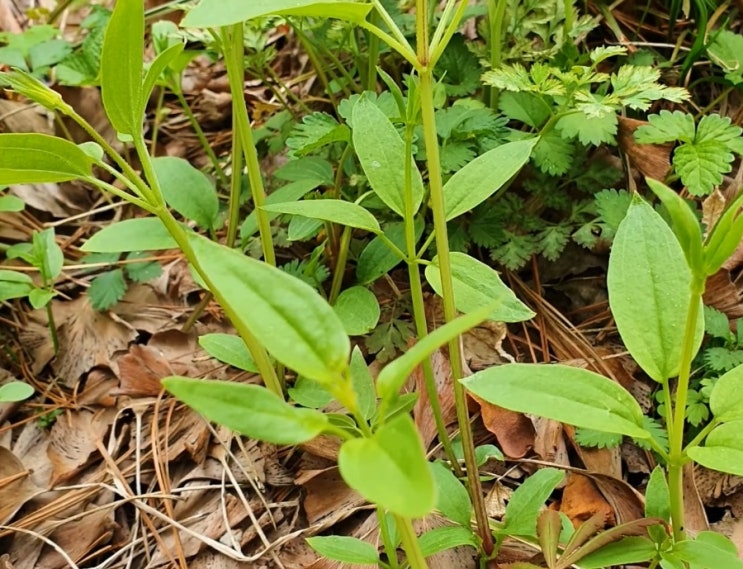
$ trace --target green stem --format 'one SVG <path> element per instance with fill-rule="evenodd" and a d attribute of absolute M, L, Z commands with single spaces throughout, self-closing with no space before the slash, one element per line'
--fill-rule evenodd
<path fill-rule="evenodd" d="M 436 127 L 433 94 L 434 83 L 432 69 L 424 66 L 428 56 L 427 32 L 419 27 L 417 31 L 418 45 L 418 58 L 423 68 L 421 72 L 419 89 L 425 146 L 429 176 L 431 209 L 433 214 L 445 317 L 446 323 L 454 320 L 456 316 L 446 220 L 442 176 Z M 461 435 L 468 482 L 468 488 L 475 512 L 476 519 L 485 554 L 489 556 L 493 549 L 492 535 L 489 530 L 487 517 L 475 454 L 474 444 L 463 385 L 459 381 L 463 376 L 459 337 L 449 342 L 449 351 L 458 423 Z M 417 0 L 418 26 L 426 26 L 427 0 Z"/>
<path fill-rule="evenodd" d="M 360 27 L 377 36 L 406 60 L 417 70 L 419 70 L 421 66 L 420 62 L 416 58 L 415 54 L 407 43 L 402 43 L 379 28 L 365 21 L 360 24 Z"/>
<path fill-rule="evenodd" d="M 379 56 L 379 39 L 375 34 L 368 33 L 367 41 L 368 43 L 368 47 L 367 51 L 368 55 L 365 86 L 365 89 L 369 91 L 376 91 L 377 81 L 377 60 Z M 369 18 L 370 23 L 375 26 L 377 25 L 380 18 L 379 11 L 372 11 Z"/>
<path fill-rule="evenodd" d="M 206 153 L 213 167 L 222 187 L 228 186 L 229 182 L 219 161 L 196 117 L 192 111 L 180 88 L 174 89 L 172 86 L 171 89 L 175 94 L 190 124 L 200 143 L 202 148 Z"/>
<path fill-rule="evenodd" d="M 564 35 L 563 42 L 568 42 L 570 39 L 570 35 L 572 31 L 574 23 L 574 15 L 573 4 L 572 0 L 563 0 L 564 11 L 565 13 L 564 18 L 563 31 Z"/>
<path fill-rule="evenodd" d="M 165 89 L 160 86 L 154 114 L 150 148 L 151 155 L 156 155 L 157 143 L 157 138 L 159 133 L 159 129 L 161 121 L 161 117 L 165 94 Z"/>
<path fill-rule="evenodd" d="M 240 199 L 242 188 L 242 172 L 243 168 L 242 147 L 239 137 L 235 137 L 232 142 L 231 157 L 231 173 L 228 224 L 226 243 L 228 247 L 234 246 L 237 236 L 239 226 L 240 210 Z M 233 129 L 236 127 L 234 117 L 233 118 Z"/>
<path fill-rule="evenodd" d="M 383 546 L 387 556 L 389 564 L 392 569 L 398 569 L 399 565 L 396 548 L 392 538 L 386 514 L 382 508 L 377 507 L 376 512 Z"/>
<path fill-rule="evenodd" d="M 690 299 L 679 366 L 679 373 L 673 415 L 673 425 L 669 432 L 669 456 L 668 477 L 671 507 L 671 518 L 674 537 L 677 541 L 685 539 L 683 494 L 683 466 L 688 460 L 684 452 L 683 441 L 687 400 L 692 361 L 694 354 L 694 345 L 701 297 L 704 291 L 705 282 L 704 278 L 694 275 L 690 287 Z"/>
<path fill-rule="evenodd" d="M 438 28 L 435 32 L 430 46 L 431 58 L 431 66 L 435 66 L 441 55 L 450 41 L 452 37 L 459 27 L 461 21 L 468 5 L 467 0 L 462 0 L 459 5 L 453 17 L 444 30 L 443 25 L 446 17 L 448 18 L 447 10 L 453 3 L 453 1 L 447 5 Z M 443 35 L 440 35 L 440 30 L 443 30 Z"/>
<path fill-rule="evenodd" d="M 421 275 L 417 260 L 415 226 L 415 215 L 412 191 L 412 141 L 416 124 L 409 116 L 405 131 L 405 156 L 410 158 L 405 162 L 405 182 L 404 203 L 405 211 L 404 222 L 407 253 L 407 264 L 414 321 L 419 341 L 429 334 L 425 310 Z M 422 365 L 425 387 L 428 398 L 429 405 L 433 415 L 439 440 L 455 473 L 458 477 L 462 475 L 462 471 L 453 449 L 444 420 L 431 359 L 428 357 L 423 360 Z"/>
<path fill-rule="evenodd" d="M 411 569 L 427 569 L 428 567 L 420 547 L 417 536 L 413 527 L 411 519 L 396 514 L 394 517 L 400 534 L 403 548 L 405 551 L 408 563 Z"/>
<path fill-rule="evenodd" d="M 269 264 L 275 267 L 276 261 L 268 215 L 262 208 L 266 196 L 257 152 L 254 141 L 246 104 L 244 100 L 244 63 L 243 24 L 239 23 L 227 28 L 220 28 L 223 47 L 223 52 L 232 96 L 233 112 L 236 121 L 237 130 L 236 134 L 240 139 L 246 164 L 261 241 L 264 259 Z"/>
<path fill-rule="evenodd" d="M 688 449 L 699 445 L 715 427 L 716 427 L 721 423 L 716 419 L 712 419 L 697 435 L 694 439 L 685 446 L 684 451 L 685 453 Z"/>
<path fill-rule="evenodd" d="M 341 234 L 332 283 L 328 301 L 332 305 L 335 303 L 342 287 L 352 234 L 352 227 L 345 227 Z"/>
<path fill-rule="evenodd" d="M 507 0 L 488 0 L 488 15 L 490 27 L 490 61 L 491 69 L 497 69 L 501 66 L 502 58 L 503 33 Z M 497 108 L 499 95 L 498 89 L 490 86 L 490 105 L 493 109 Z"/>

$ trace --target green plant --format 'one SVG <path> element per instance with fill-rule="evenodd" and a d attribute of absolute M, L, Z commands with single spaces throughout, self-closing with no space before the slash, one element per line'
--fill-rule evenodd
<path fill-rule="evenodd" d="M 33 395 L 34 389 L 27 383 L 19 381 L 11 381 L 0 386 L 0 403 L 17 402 L 27 399 Z"/>
<path fill-rule="evenodd" d="M 689 540 L 684 527 L 682 466 L 691 459 L 712 469 L 739 474 L 743 444 L 738 432 L 742 409 L 739 384 L 743 367 L 736 367 L 722 376 L 711 389 L 709 403 L 713 418 L 691 441 L 685 442 L 687 408 L 692 360 L 701 344 L 704 324 L 701 314 L 701 298 L 706 277 L 717 271 L 743 237 L 743 220 L 738 213 L 743 197 L 736 198 L 703 240 L 700 224 L 690 207 L 677 193 L 656 181 L 647 181 L 666 208 L 672 222 L 670 227 L 640 196 L 635 196 L 615 238 L 610 259 L 608 282 L 610 305 L 622 339 L 639 366 L 662 387 L 669 444 L 667 451 L 647 428 L 639 404 L 617 384 L 593 372 L 558 365 L 550 366 L 511 364 L 483 371 L 463 381 L 468 388 L 483 399 L 513 410 L 537 414 L 581 427 L 647 440 L 666 468 L 656 472 L 647 491 L 648 508 L 672 527 L 672 534 L 650 531 L 633 562 L 649 561 L 675 567 L 698 563 L 730 567 L 743 566 L 723 536 L 698 536 L 696 540 Z M 672 378 L 677 388 L 672 396 Z M 679 306 L 687 306 L 686 312 L 679 311 Z"/>

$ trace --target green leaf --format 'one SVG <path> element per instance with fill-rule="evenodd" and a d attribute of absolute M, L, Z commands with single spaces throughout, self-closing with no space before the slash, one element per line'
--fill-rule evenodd
<path fill-rule="evenodd" d="M 341 321 L 347 334 L 351 336 L 357 336 L 365 334 L 377 326 L 381 313 L 379 303 L 374 293 L 362 286 L 355 286 L 345 290 L 339 295 L 333 308 Z"/>
<path fill-rule="evenodd" d="M 368 420 L 375 414 L 377 401 L 374 382 L 363 355 L 358 345 L 353 348 L 351 357 L 350 370 L 352 384 L 357 398 L 357 403 L 363 417 Z"/>
<path fill-rule="evenodd" d="M 692 115 L 679 111 L 674 111 L 662 110 L 659 114 L 648 116 L 648 125 L 640 126 L 635 132 L 634 136 L 636 141 L 641 144 L 662 144 L 673 141 L 678 140 L 689 143 L 693 142 L 695 137 L 695 130 L 694 119 Z"/>
<path fill-rule="evenodd" d="M 336 382 L 348 365 L 350 343 L 341 323 L 333 310 L 312 287 L 278 269 L 217 244 L 192 233 L 189 238 L 197 260 L 213 284 L 215 294 L 219 300 L 233 307 L 235 314 L 277 360 L 301 374 L 325 384 Z"/>
<path fill-rule="evenodd" d="M 30 303 L 33 308 L 37 310 L 47 305 L 52 299 L 55 295 L 54 291 L 49 291 L 45 289 L 34 288 L 29 292 L 28 297 Z"/>
<path fill-rule="evenodd" d="M 333 395 L 318 382 L 302 376 L 295 380 L 294 385 L 286 391 L 292 400 L 301 406 L 317 409 L 321 409 L 328 405 L 333 399 Z"/>
<path fill-rule="evenodd" d="M 636 197 L 615 237 L 609 262 L 607 281 L 610 305 L 622 340 L 633 357 L 649 376 L 661 383 L 677 375 L 690 296 L 691 274 L 684 254 L 673 232 L 661 217 L 642 198 Z M 703 335 L 704 322 L 701 317 L 697 319 L 693 349 L 694 353 L 699 349 Z M 699 314 L 703 314 L 700 300 Z"/>
<path fill-rule="evenodd" d="M 114 10 L 105 33 L 101 58 L 101 92 L 103 104 L 110 122 L 118 132 L 134 137 L 139 136 L 142 131 L 143 119 L 143 63 L 144 41 L 144 4 L 138 0 L 117 0 Z"/>
<path fill-rule="evenodd" d="M 331 560 L 349 564 L 366 565 L 377 565 L 379 561 L 379 556 L 375 547 L 369 543 L 353 537 L 341 536 L 318 536 L 306 539 L 309 546 L 323 557 Z"/>
<path fill-rule="evenodd" d="M 618 126 L 617 114 L 610 112 L 598 117 L 588 116 L 582 113 L 571 113 L 559 119 L 555 126 L 560 131 L 564 138 L 569 139 L 577 138 L 585 146 L 591 145 L 598 146 L 603 143 L 614 144 Z"/>
<path fill-rule="evenodd" d="M 397 130 L 384 113 L 371 101 L 365 95 L 353 106 L 353 144 L 362 167 L 371 187 L 385 204 L 400 216 L 405 217 L 405 160 L 409 160 L 412 178 L 412 214 L 416 213 L 420 206 L 424 192 L 421 175 L 411 156 L 406 157 L 405 144 Z"/>
<path fill-rule="evenodd" d="M 659 518 L 667 522 L 670 521 L 671 511 L 669 489 L 664 470 L 659 466 L 656 466 L 652 472 L 649 479 L 645 494 L 645 515 L 649 518 Z"/>
<path fill-rule="evenodd" d="M 533 149 L 532 158 L 534 162 L 541 171 L 554 176 L 558 176 L 567 173 L 573 163 L 574 147 L 573 143 L 562 138 L 557 131 L 551 130 L 547 134 L 540 136 L 539 141 Z"/>
<path fill-rule="evenodd" d="M 37 265 L 41 270 L 44 277 L 50 279 L 56 279 L 62 271 L 64 260 L 64 254 L 55 239 L 55 233 L 53 228 L 49 228 L 39 232 L 34 233 L 32 240 L 35 254 L 40 263 Z"/>
<path fill-rule="evenodd" d="M 743 560 L 739 559 L 736 552 L 733 552 L 726 548 L 719 547 L 717 542 L 707 541 L 699 536 L 694 540 L 687 540 L 676 542 L 673 546 L 671 553 L 678 558 L 689 563 L 694 567 L 698 567 L 720 569 L 743 569 Z"/>
<path fill-rule="evenodd" d="M 167 204 L 184 217 L 195 222 L 204 229 L 215 230 L 219 215 L 219 202 L 214 183 L 202 172 L 193 167 L 190 163 L 181 158 L 169 156 L 152 158 L 152 164 L 161 187 L 162 194 Z"/>
<path fill-rule="evenodd" d="M 37 133 L 23 134 L 0 134 L 0 184 L 5 185 L 56 182 L 85 178 L 91 175 L 92 160 L 76 145 L 66 140 L 56 137 Z"/>
<path fill-rule="evenodd" d="M 26 297 L 35 287 L 32 279 L 24 273 L 8 270 L 0 269 L 0 301 Z"/>
<path fill-rule="evenodd" d="M 736 85 L 743 83 L 743 35 L 727 30 L 719 30 L 716 34 L 713 40 L 707 47 L 707 52 L 711 60 L 723 69 L 726 73 L 725 78 L 729 81 Z"/>
<path fill-rule="evenodd" d="M 124 267 L 127 277 L 131 280 L 138 283 L 143 283 L 156 278 L 162 274 L 162 267 L 159 262 L 153 261 L 144 261 L 140 262 L 129 262 Z M 127 261 L 134 261 L 150 256 L 145 252 L 131 252 L 126 257 Z"/>
<path fill-rule="evenodd" d="M 730 321 L 725 313 L 710 306 L 705 305 L 704 308 L 705 330 L 706 333 L 715 338 L 719 338 L 726 342 L 730 341 L 733 335 L 730 329 Z"/>
<path fill-rule="evenodd" d="M 595 194 L 594 199 L 597 211 L 603 221 L 615 232 L 626 215 L 627 211 L 632 200 L 632 195 L 625 190 L 605 189 Z"/>
<path fill-rule="evenodd" d="M 444 187 L 446 221 L 448 221 L 472 209 L 484 201 L 505 185 L 512 177 L 516 175 L 527 162 L 538 139 L 534 138 L 507 143 L 497 147 L 476 158 L 454 174 L 447 182 Z"/>
<path fill-rule="evenodd" d="M 723 422 L 743 419 L 743 366 L 738 366 L 726 373 L 717 380 L 710 395 L 709 403 L 710 409 L 717 420 Z"/>
<path fill-rule="evenodd" d="M 743 477 L 743 421 L 738 420 L 722 424 L 713 429 L 707 438 L 703 447 L 692 447 L 687 450 L 689 457 L 705 467 Z"/>
<path fill-rule="evenodd" d="M 303 117 L 301 124 L 295 125 L 286 141 L 286 145 L 290 150 L 293 156 L 301 156 L 307 154 L 334 142 L 350 142 L 350 132 L 348 126 L 339 124 L 336 119 L 324 112 L 316 112 Z"/>
<path fill-rule="evenodd" d="M 654 559 L 658 553 L 656 544 L 648 539 L 641 537 L 630 536 L 604 546 L 600 549 L 580 559 L 577 564 L 582 569 L 603 569 L 607 567 L 638 564 Z"/>
<path fill-rule="evenodd" d="M 416 427 L 409 415 L 400 415 L 381 426 L 370 438 L 360 438 L 349 440 L 342 445 L 339 453 L 338 462 L 341 474 L 348 485 L 369 501 L 396 514 L 410 518 L 416 518 L 424 516 L 432 511 L 436 503 L 436 489 Z"/>
<path fill-rule="evenodd" d="M 419 536 L 418 540 L 422 553 L 426 557 L 431 556 L 446 550 L 462 546 L 467 546 L 478 547 L 478 541 L 469 527 L 453 526 L 442 526 L 429 531 Z"/>
<path fill-rule="evenodd" d="M 499 108 L 505 115 L 512 119 L 524 123 L 533 128 L 539 128 L 546 122 L 550 115 L 551 111 L 551 106 L 546 103 L 543 98 L 533 93 L 525 92 L 516 92 L 506 91 L 500 94 L 499 101 Z"/>
<path fill-rule="evenodd" d="M 378 236 L 372 239 L 360 254 L 356 270 L 356 276 L 360 285 L 369 284 L 391 270 L 403 260 L 395 251 L 391 250 L 381 238 Z M 384 231 L 384 236 L 401 250 L 405 252 L 405 227 L 403 222 L 395 222 L 388 225 Z M 416 244 L 422 235 L 425 225 L 420 217 L 415 220 L 415 230 Z"/>
<path fill-rule="evenodd" d="M 543 468 L 528 477 L 512 495 L 506 507 L 504 525 L 496 531 L 502 535 L 535 537 L 538 514 L 553 491 L 563 481 L 565 474 L 556 468 Z"/>
<path fill-rule="evenodd" d="M 208 419 L 254 439 L 280 445 L 295 445 L 311 440 L 323 432 L 329 425 L 327 417 L 318 411 L 293 407 L 265 388 L 261 386 L 209 380 L 198 380 L 174 376 L 166 378 L 162 382 L 166 390 Z"/>
<path fill-rule="evenodd" d="M 699 222 L 687 202 L 674 191 L 658 181 L 648 178 L 646 180 L 650 188 L 661 200 L 671 218 L 672 228 L 685 255 L 689 266 L 696 270 L 702 271 L 702 246 L 703 238 Z"/>
<path fill-rule="evenodd" d="M 369 4 L 344 0 L 257 0 L 249 2 L 242 0 L 203 0 L 185 16 L 181 24 L 184 27 L 198 27 L 202 28 L 227 26 L 262 16 L 271 15 L 303 16 L 308 17 L 335 18 L 357 23 L 362 23 L 373 6 Z"/>
<path fill-rule="evenodd" d="M 30 398 L 34 393 L 34 388 L 30 385 L 24 382 L 18 381 L 12 381 L 0 386 L 0 402 L 18 402 Z"/>
<path fill-rule="evenodd" d="M 312 174 L 307 178 L 301 178 L 286 185 L 273 192 L 267 196 L 264 207 L 275 204 L 287 202 L 292 202 L 298 200 L 309 192 L 321 185 L 323 181 L 313 173 L 309 173 Z M 258 231 L 257 215 L 254 210 L 248 216 L 243 223 L 240 229 L 240 236 L 242 240 L 246 240 Z M 275 218 L 278 214 L 270 214 L 268 216 L 270 220 Z"/>
<path fill-rule="evenodd" d="M 18 212 L 23 211 L 25 207 L 25 203 L 21 199 L 11 195 L 7 195 L 5 196 L 0 196 L 0 212 Z"/>
<path fill-rule="evenodd" d="M 114 270 L 102 273 L 95 277 L 88 288 L 87 293 L 92 307 L 96 310 L 101 311 L 109 309 L 122 299 L 126 292 L 127 287 L 122 269 L 114 269 Z"/>
<path fill-rule="evenodd" d="M 200 346 L 212 357 L 222 362 L 242 370 L 251 372 L 258 373 L 258 369 L 243 340 L 238 336 L 230 334 L 215 333 L 200 336 L 198 341 Z"/>
<path fill-rule="evenodd" d="M 154 61 L 151 62 L 144 78 L 142 90 L 142 107 L 139 112 L 143 117 L 146 110 L 147 103 L 158 80 L 166 69 L 174 62 L 183 51 L 184 47 L 183 43 L 177 43 L 172 45 L 157 55 Z"/>
<path fill-rule="evenodd" d="M 116 253 L 134 251 L 147 251 L 178 248 L 177 244 L 160 220 L 155 217 L 146 217 L 126 220 L 108 225 L 88 239 L 81 249 L 86 252 Z"/>
<path fill-rule="evenodd" d="M 734 158 L 733 154 L 726 147 L 723 143 L 715 140 L 709 140 L 691 144 L 684 144 L 675 150 L 673 158 L 673 164 L 682 181 L 692 195 L 701 196 L 711 193 L 713 189 L 721 184 L 723 180 L 722 174 L 729 172 L 732 168 L 731 164 Z"/>
<path fill-rule="evenodd" d="M 303 216 L 309 218 L 322 220 L 366 230 L 375 233 L 380 233 L 381 229 L 377 220 L 369 211 L 357 204 L 335 199 L 325 199 L 321 200 L 310 200 L 268 204 L 261 208 L 272 213 L 286 214 Z"/>
<path fill-rule="evenodd" d="M 456 307 L 460 312 L 467 313 L 487 305 L 492 305 L 497 301 L 494 310 L 489 316 L 489 320 L 505 322 L 518 322 L 532 318 L 536 314 L 521 302 L 509 288 L 504 284 L 495 270 L 466 254 L 455 252 L 450 255 L 454 292 L 454 298 Z M 425 270 L 426 279 L 437 294 L 442 295 L 442 289 L 437 255 L 433 260 L 432 264 L 427 266 Z"/>
<path fill-rule="evenodd" d="M 572 425 L 644 439 L 651 435 L 643 428 L 643 413 L 636 400 L 621 386 L 607 378 L 587 370 L 563 365 L 523 364 L 508 364 L 483 370 L 461 381 L 468 390 L 486 401 L 513 411 L 538 415 Z"/>
<path fill-rule="evenodd" d="M 438 497 L 435 508 L 448 519 L 470 530 L 472 511 L 472 507 L 468 492 L 462 483 L 444 463 L 440 462 L 428 464 L 436 484 Z"/>
<path fill-rule="evenodd" d="M 57 110 L 66 115 L 72 114 L 72 107 L 63 100 L 61 95 L 35 77 L 23 71 L 16 70 L 8 72 L 0 73 L 0 85 L 9 87 L 14 91 L 50 110 Z"/>
<path fill-rule="evenodd" d="M 485 320 L 494 306 L 490 304 L 479 308 L 457 318 L 440 327 L 420 340 L 402 356 L 398 358 L 383 368 L 377 378 L 377 392 L 380 398 L 390 400 L 396 397 L 400 389 L 417 365 L 430 355 L 439 347 Z"/>

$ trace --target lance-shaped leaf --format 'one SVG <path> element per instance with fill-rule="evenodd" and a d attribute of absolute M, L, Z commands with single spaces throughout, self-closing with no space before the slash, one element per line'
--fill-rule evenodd
<path fill-rule="evenodd" d="M 679 242 L 667 223 L 641 198 L 635 197 L 615 236 L 609 263 L 607 282 L 611 309 L 623 342 L 633 357 L 648 375 L 659 383 L 677 375 L 690 299 L 691 272 Z M 701 344 L 704 323 L 702 318 L 697 318 L 693 349 L 695 354 Z M 700 303 L 699 314 L 702 314 L 700 297 L 694 301 Z"/>
<path fill-rule="evenodd" d="M 0 135 L 0 184 L 4 185 L 41 183 L 65 181 L 87 177 L 91 175 L 92 160 L 86 153 L 73 143 L 57 137 L 35 133 L 21 134 L 9 133 Z"/>
<path fill-rule="evenodd" d="M 497 147 L 474 159 L 454 174 L 447 182 L 444 187 L 445 209 L 447 222 L 472 209 L 487 199 L 500 189 L 519 172 L 529 159 L 538 138 L 511 142 Z"/>
<path fill-rule="evenodd" d="M 338 381 L 347 367 L 350 350 L 350 342 L 341 322 L 331 307 L 312 287 L 280 270 L 194 234 L 190 234 L 189 238 L 198 262 L 213 284 L 216 297 L 233 308 L 234 313 L 268 351 L 279 361 L 300 374 L 326 385 Z"/>
<path fill-rule="evenodd" d="M 57 110 L 68 116 L 72 111 L 72 107 L 63 100 L 62 96 L 35 77 L 24 71 L 17 70 L 3 73 L 0 73 L 0 86 L 7 87 L 49 110 Z"/>
<path fill-rule="evenodd" d="M 81 247 L 82 251 L 101 253 L 114 253 L 136 251 L 147 251 L 176 248 L 177 244 L 160 220 L 155 217 L 146 217 L 126 220 L 110 224 L 95 234 Z"/>
<path fill-rule="evenodd" d="M 436 504 L 436 490 L 434 480 L 429 468 L 417 429 L 409 415 L 400 415 L 382 426 L 369 438 L 359 438 L 350 440 L 344 443 L 339 453 L 338 462 L 341 474 L 348 485 L 368 500 L 396 514 L 411 518 L 421 517 L 431 512 Z"/>
<path fill-rule="evenodd" d="M 688 449 L 687 453 L 693 460 L 708 468 L 722 472 L 743 476 L 743 421 L 739 420 L 717 426 L 708 436 L 703 447 L 693 447 Z"/>
<path fill-rule="evenodd" d="M 365 174 L 373 190 L 387 206 L 401 216 L 405 217 L 405 162 L 409 160 L 411 171 L 411 184 L 412 214 L 416 213 L 421 203 L 424 191 L 421 175 L 413 161 L 412 156 L 405 154 L 405 143 L 395 127 L 381 110 L 363 95 L 353 108 L 353 142 L 355 150 Z"/>
<path fill-rule="evenodd" d="M 117 0 L 104 37 L 101 55 L 101 94 L 104 107 L 111 123 L 118 132 L 135 137 L 142 131 L 143 87 L 144 17 L 144 4 L 139 0 Z"/>
<path fill-rule="evenodd" d="M 335 199 L 327 199 L 323 200 L 308 200 L 264 205 L 262 209 L 274 213 L 297 215 L 331 222 L 361 229 L 376 233 L 381 232 L 379 224 L 373 214 L 358 204 Z"/>
<path fill-rule="evenodd" d="M 303 443 L 321 434 L 329 424 L 327 417 L 318 411 L 293 407 L 262 386 L 235 383 L 222 381 L 198 380 L 175 376 L 164 379 L 162 383 L 167 390 L 189 406 L 210 420 L 249 437 L 274 444 L 290 445 Z"/>
<path fill-rule="evenodd" d="M 469 391 L 489 402 L 513 411 L 534 414 L 575 426 L 640 438 L 647 438 L 651 435 L 643 428 L 643 414 L 639 405 L 632 395 L 612 380 L 587 370 L 563 365 L 525 364 L 508 364 L 483 370 L 461 381 Z"/>
<path fill-rule="evenodd" d="M 335 18 L 357 23 L 363 22 L 373 5 L 369 3 L 340 0 L 203 0 L 185 16 L 182 22 L 183 27 L 216 27 L 227 26 L 251 19 L 268 15 L 305 16 L 310 17 Z"/>

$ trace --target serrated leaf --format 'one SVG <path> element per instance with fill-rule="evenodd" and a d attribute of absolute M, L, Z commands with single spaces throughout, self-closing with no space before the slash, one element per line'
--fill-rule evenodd
<path fill-rule="evenodd" d="M 713 189 L 721 184 L 723 179 L 722 174 L 730 171 L 734 157 L 724 144 L 715 140 L 708 140 L 691 144 L 684 144 L 675 150 L 673 158 L 673 164 L 682 181 L 692 195 L 701 196 L 711 193 Z"/>
<path fill-rule="evenodd" d="M 571 228 L 566 225 L 556 225 L 547 227 L 538 234 L 539 247 L 539 251 L 548 261 L 554 261 L 559 258 L 566 246 L 570 238 L 571 232 Z"/>
<path fill-rule="evenodd" d="M 705 331 L 713 337 L 722 339 L 728 341 L 732 335 L 730 328 L 730 322 L 726 314 L 710 306 L 704 305 L 704 311 Z"/>
<path fill-rule="evenodd" d="M 364 21 L 372 6 L 365 3 L 340 0 L 257 0 L 249 2 L 242 0 L 203 0 L 185 16 L 181 24 L 184 27 L 196 27 L 203 28 L 227 26 L 255 18 L 268 15 L 285 15 L 330 18 L 336 18 L 357 23 Z"/>
<path fill-rule="evenodd" d="M 92 307 L 96 310 L 101 311 L 109 309 L 122 299 L 126 291 L 127 287 L 122 269 L 115 269 L 96 276 L 90 284 L 87 293 Z"/>
<path fill-rule="evenodd" d="M 304 117 L 301 123 L 295 126 L 286 141 L 286 145 L 295 156 L 300 156 L 332 143 L 337 142 L 346 142 L 350 140 L 350 132 L 347 126 L 339 124 L 333 117 L 320 111 Z"/>
<path fill-rule="evenodd" d="M 124 267 L 126 272 L 126 276 L 134 282 L 143 283 L 156 278 L 162 274 L 162 267 L 158 261 L 144 261 L 142 262 L 127 263 Z M 134 252 L 127 255 L 127 260 L 132 261 L 137 259 L 149 257 L 149 253 L 139 252 Z"/>
<path fill-rule="evenodd" d="M 545 135 L 541 136 L 532 153 L 532 159 L 539 169 L 548 174 L 555 176 L 564 174 L 571 168 L 574 152 L 574 147 L 572 143 L 562 138 L 558 132 L 552 130 Z"/>
<path fill-rule="evenodd" d="M 721 67 L 726 71 L 725 79 L 735 84 L 743 83 L 743 35 L 727 30 L 721 30 L 717 32 L 712 41 L 707 47 L 707 52 L 711 60 Z"/>
<path fill-rule="evenodd" d="M 293 407 L 265 388 L 260 386 L 221 381 L 191 379 L 182 377 L 169 377 L 161 381 L 166 390 L 208 419 L 249 437 L 262 441 L 283 445 L 291 445 L 303 443 L 314 438 L 323 432 L 329 424 L 328 418 L 318 411 Z"/>
<path fill-rule="evenodd" d="M 687 113 L 680 111 L 674 111 L 662 110 L 659 114 L 647 116 L 649 124 L 641 126 L 636 130 L 634 136 L 636 141 L 641 144 L 663 144 L 672 141 L 679 140 L 685 142 L 693 142 L 695 137 L 695 128 L 693 116 Z"/>
<path fill-rule="evenodd" d="M 625 217 L 632 200 L 631 194 L 625 190 L 606 189 L 595 194 L 594 199 L 597 211 L 603 221 L 615 231 L 617 230 L 621 222 Z"/>
<path fill-rule="evenodd" d="M 471 142 L 457 141 L 451 141 L 440 148 L 440 154 L 439 158 L 441 166 L 443 172 L 455 172 L 462 168 L 476 157 L 476 153 Z"/>
<path fill-rule="evenodd" d="M 463 35 L 455 34 L 450 40 L 438 61 L 435 70 L 438 76 L 441 76 L 448 96 L 461 97 L 473 93 L 480 85 L 480 79 L 481 69 L 476 55 L 467 48 L 466 41 Z"/>
<path fill-rule="evenodd" d="M 571 113 L 561 118 L 555 126 L 562 134 L 566 138 L 577 138 L 582 144 L 598 146 L 603 143 L 614 144 L 618 126 L 617 116 L 613 113 L 606 113 L 599 117 L 587 116 L 582 113 Z"/>
<path fill-rule="evenodd" d="M 533 128 L 540 128 L 546 121 L 549 117 L 551 112 L 551 106 L 546 103 L 543 98 L 533 93 L 525 92 L 516 92 L 504 91 L 499 98 L 499 108 L 507 117 L 524 123 Z"/>

